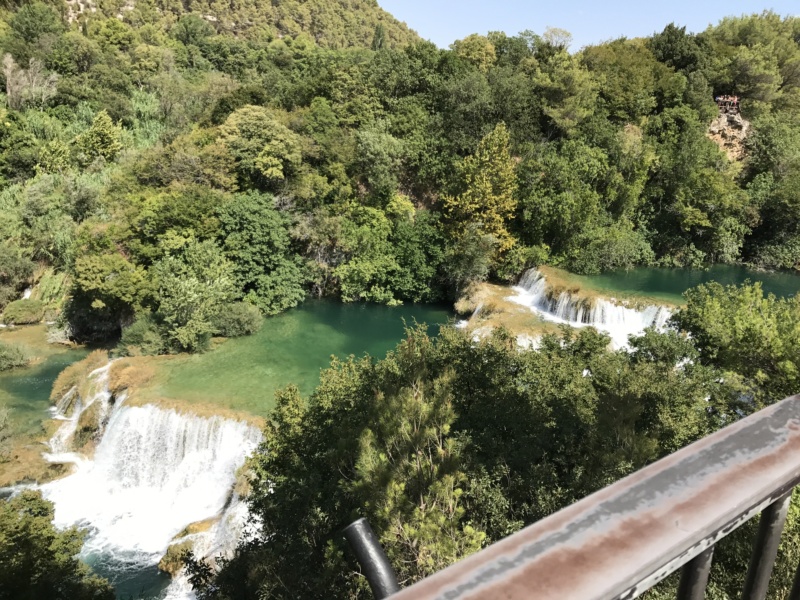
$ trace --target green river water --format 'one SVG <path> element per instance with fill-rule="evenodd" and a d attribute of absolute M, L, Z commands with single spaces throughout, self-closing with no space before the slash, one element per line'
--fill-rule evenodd
<path fill-rule="evenodd" d="M 784 272 L 764 272 L 733 265 L 716 265 L 706 270 L 642 268 L 591 276 L 570 275 L 570 278 L 579 283 L 583 287 L 613 293 L 613 292 L 650 297 L 678 304 L 683 302 L 682 294 L 685 290 L 713 280 L 724 285 L 740 284 L 747 280 L 761 282 L 765 292 L 781 297 L 791 296 L 800 291 L 800 275 Z"/>
<path fill-rule="evenodd" d="M 453 314 L 444 307 L 420 305 L 389 307 L 371 304 L 343 304 L 325 301 L 310 301 L 297 308 L 266 320 L 261 330 L 255 335 L 227 341 L 215 350 L 201 355 L 183 356 L 172 361 L 166 370 L 166 376 L 151 392 L 158 397 L 189 402 L 211 403 L 264 416 L 273 407 L 274 392 L 290 384 L 296 384 L 304 396 L 310 394 L 319 382 L 320 370 L 329 366 L 331 356 L 343 357 L 367 354 L 380 359 L 402 339 L 406 325 L 411 326 L 416 322 L 429 324 L 429 333 L 437 334 L 439 325 L 447 322 Z"/>

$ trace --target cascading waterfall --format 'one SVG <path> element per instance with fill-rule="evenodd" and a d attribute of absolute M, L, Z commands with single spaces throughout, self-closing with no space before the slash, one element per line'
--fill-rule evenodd
<path fill-rule="evenodd" d="M 565 291 L 555 296 L 551 292 L 544 276 L 538 270 L 532 269 L 524 274 L 517 286 L 512 287 L 516 294 L 508 299 L 528 307 L 545 320 L 577 327 L 591 326 L 610 335 L 613 348 L 628 348 L 628 336 L 640 334 L 648 327 L 663 329 L 671 315 L 671 311 L 665 307 L 653 305 L 640 309 L 623 306 L 605 298 L 596 298 L 588 305 L 584 299 L 573 297 L 570 293 Z"/>
<path fill-rule="evenodd" d="M 90 373 L 93 383 L 92 394 L 81 403 L 78 398 L 65 400 L 59 413 L 64 423 L 50 442 L 50 460 L 76 463 L 76 471 L 67 477 L 41 486 L 44 496 L 55 503 L 55 523 L 59 526 L 79 525 L 90 530 L 81 555 L 91 563 L 104 566 L 103 571 L 118 583 L 143 568 L 154 568 L 176 535 L 191 523 L 220 516 L 220 520 L 207 533 L 195 535 L 195 548 L 202 556 L 236 543 L 233 522 L 244 506 L 232 493 L 236 472 L 260 441 L 260 430 L 247 423 L 215 416 L 208 418 L 183 414 L 151 405 L 125 407 L 119 398 L 112 406 L 108 389 L 108 370 L 107 366 Z M 92 460 L 74 458 L 67 450 L 81 414 L 97 401 L 104 403 L 98 414 L 108 421 Z M 167 592 L 169 599 L 193 598 L 184 578 L 178 577 Z M 65 406 L 72 406 L 72 414 L 68 417 L 62 413 Z"/>
<path fill-rule="evenodd" d="M 112 395 L 108 387 L 111 363 L 88 373 L 88 388 L 85 399 L 80 397 L 76 386 L 68 390 L 51 410 L 52 419 L 63 422 L 48 443 L 49 451 L 43 455 L 49 461 L 59 463 L 75 463 L 80 462 L 84 459 L 79 454 L 72 452 L 72 443 L 82 415 L 94 405 L 98 404 L 96 427 L 100 432 L 110 412 Z"/>

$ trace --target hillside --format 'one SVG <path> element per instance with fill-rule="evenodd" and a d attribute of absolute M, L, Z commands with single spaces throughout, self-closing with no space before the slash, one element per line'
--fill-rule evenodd
<path fill-rule="evenodd" d="M 67 0 L 69 20 L 77 20 L 86 13 L 100 12 L 108 16 L 122 16 L 133 23 L 152 20 L 154 8 L 168 19 L 191 13 L 198 15 L 213 25 L 218 32 L 257 37 L 266 36 L 278 38 L 308 34 L 319 46 L 328 48 L 371 47 L 378 29 L 382 29 L 383 44 L 390 47 L 404 46 L 419 39 L 416 33 L 382 9 L 375 0 L 233 0 L 229 3 L 215 0 L 155 0 L 151 3 L 132 0 L 111 0 L 105 3 L 92 0 Z"/>

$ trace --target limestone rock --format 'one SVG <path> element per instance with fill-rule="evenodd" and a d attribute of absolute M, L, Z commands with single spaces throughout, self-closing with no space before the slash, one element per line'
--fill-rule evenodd
<path fill-rule="evenodd" d="M 746 120 L 739 113 L 734 114 L 722 113 L 710 123 L 707 133 L 708 137 L 718 145 L 731 161 L 739 161 L 743 159 L 745 154 L 744 142 L 750 130 L 750 123 Z"/>

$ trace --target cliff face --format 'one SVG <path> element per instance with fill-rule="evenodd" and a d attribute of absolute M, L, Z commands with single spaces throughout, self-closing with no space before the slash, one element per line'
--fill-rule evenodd
<path fill-rule="evenodd" d="M 718 145 L 722 151 L 726 153 L 728 157 L 731 161 L 739 161 L 743 159 L 745 154 L 744 142 L 750 130 L 750 123 L 739 114 L 730 114 L 722 113 L 710 124 L 707 133 L 708 137 Z"/>

